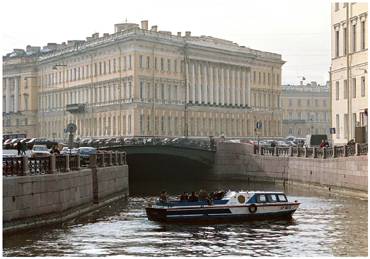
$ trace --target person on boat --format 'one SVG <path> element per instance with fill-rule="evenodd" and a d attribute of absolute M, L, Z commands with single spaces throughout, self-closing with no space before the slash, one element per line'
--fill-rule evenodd
<path fill-rule="evenodd" d="M 325 147 L 325 141 L 323 138 L 320 144 L 320 149 L 321 149 Z"/>
<path fill-rule="evenodd" d="M 162 191 L 160 194 L 159 201 L 163 203 L 166 203 L 167 201 L 167 192 L 166 191 Z"/>
<path fill-rule="evenodd" d="M 201 189 L 199 192 L 199 200 L 205 201 L 203 200 L 208 200 L 208 194 L 205 190 Z"/>
<path fill-rule="evenodd" d="M 183 193 L 180 197 L 180 201 L 188 201 L 189 197 L 188 198 L 188 193 L 187 192 L 183 192 Z"/>
<path fill-rule="evenodd" d="M 194 192 L 193 191 L 191 195 L 188 200 L 188 201 L 193 202 L 200 200 L 198 199 L 198 195 Z"/>

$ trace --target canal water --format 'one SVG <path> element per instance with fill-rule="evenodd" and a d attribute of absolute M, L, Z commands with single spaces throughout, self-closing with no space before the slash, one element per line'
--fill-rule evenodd
<path fill-rule="evenodd" d="M 365 199 L 334 195 L 326 192 L 319 192 L 302 188 L 290 187 L 285 190 L 290 200 L 299 200 L 302 204 L 290 220 L 270 220 L 245 223 L 210 225 L 173 225 L 156 223 L 147 220 L 144 208 L 149 202 L 153 202 L 160 191 L 164 190 L 173 195 L 202 188 L 211 191 L 222 189 L 245 190 L 284 190 L 283 186 L 276 186 L 272 184 L 260 183 L 248 184 L 240 182 L 183 181 L 156 181 L 152 180 L 135 183 L 131 183 L 130 196 L 127 200 L 121 200 L 95 212 L 66 223 L 61 226 L 47 227 L 14 235 L 3 236 L 3 256 L 116 256 L 120 255 L 143 256 L 218 256 L 227 255 L 240 256 L 364 256 L 368 256 L 368 203 Z"/>

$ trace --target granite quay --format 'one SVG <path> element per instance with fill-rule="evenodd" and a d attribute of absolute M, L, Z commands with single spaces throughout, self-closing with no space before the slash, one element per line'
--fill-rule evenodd
<path fill-rule="evenodd" d="M 360 195 L 367 194 L 368 186 L 368 164 L 367 145 L 363 144 L 348 145 L 322 149 L 314 148 L 265 148 L 261 147 L 257 150 L 255 146 L 249 144 L 227 143 L 217 143 L 217 151 L 215 155 L 215 162 L 213 168 L 214 175 L 222 179 L 231 178 L 239 179 L 249 181 L 267 181 L 287 183 L 301 183 L 325 188 L 329 190 L 348 191 L 358 192 Z"/>
<path fill-rule="evenodd" d="M 126 161 L 126 154 L 122 152 L 101 152 L 91 156 L 86 167 L 81 165 L 79 156 L 62 155 L 39 158 L 17 157 L 3 158 L 3 232 L 7 233 L 52 224 L 60 223 L 96 209 L 114 201 L 128 196 L 128 167 Z"/>

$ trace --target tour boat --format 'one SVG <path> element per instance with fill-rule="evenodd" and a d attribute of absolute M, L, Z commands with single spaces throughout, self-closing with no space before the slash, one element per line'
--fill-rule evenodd
<path fill-rule="evenodd" d="M 276 218 L 290 218 L 300 205 L 299 201 L 289 202 L 285 194 L 282 192 L 248 191 L 229 191 L 217 199 L 210 199 L 198 201 L 182 201 L 178 200 L 162 201 L 158 201 L 154 204 L 146 208 L 146 213 L 149 220 L 161 222 L 197 222 L 220 221 L 230 221 L 234 220 L 243 221 Z"/>

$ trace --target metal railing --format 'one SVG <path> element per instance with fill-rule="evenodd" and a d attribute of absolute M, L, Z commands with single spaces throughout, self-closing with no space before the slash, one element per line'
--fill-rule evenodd
<path fill-rule="evenodd" d="M 24 168 L 24 164 L 23 157 L 6 157 L 8 158 L 3 158 L 3 175 L 6 176 L 22 176 L 24 171 L 23 168 Z"/>
<path fill-rule="evenodd" d="M 7 157 L 3 157 L 3 176 L 15 176 L 36 175 L 40 175 L 58 173 L 62 173 L 72 171 L 77 171 L 81 169 L 81 159 L 80 155 L 53 155 L 48 157 L 36 157 L 32 158 L 25 156 Z M 97 167 L 123 165 L 127 165 L 126 158 L 126 152 L 100 152 L 95 155 L 91 155 L 88 161 L 90 163 L 92 158 L 95 159 L 95 163 L 94 163 Z"/>
<path fill-rule="evenodd" d="M 297 147 L 266 147 L 260 146 L 259 149 L 255 149 L 255 153 L 260 155 L 271 156 L 287 156 L 296 157 L 319 158 L 329 158 L 344 157 L 353 156 L 368 155 L 368 147 L 366 143 L 362 144 L 357 143 L 355 144 L 346 145 L 342 146 L 326 147 L 322 148 L 316 147 L 309 148 Z"/>
<path fill-rule="evenodd" d="M 48 174 L 51 173 L 51 166 L 50 157 L 40 157 L 36 158 L 29 158 L 28 160 L 29 174 L 34 175 L 44 174 Z"/>

